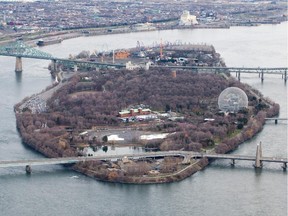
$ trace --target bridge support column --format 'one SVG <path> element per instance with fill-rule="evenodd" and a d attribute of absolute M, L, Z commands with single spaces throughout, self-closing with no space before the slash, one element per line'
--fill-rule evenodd
<path fill-rule="evenodd" d="M 22 58 L 20 57 L 16 57 L 16 63 L 15 68 L 15 72 L 22 72 Z"/>
<path fill-rule="evenodd" d="M 78 71 L 78 67 L 75 63 L 74 68 L 74 72 L 77 72 Z"/>
<path fill-rule="evenodd" d="M 241 73 L 239 69 L 238 74 L 238 79 L 240 82 L 240 75 Z"/>
<path fill-rule="evenodd" d="M 186 165 L 190 164 L 190 156 L 185 156 L 181 164 Z"/>
<path fill-rule="evenodd" d="M 261 143 L 257 144 L 256 154 L 256 158 L 254 166 L 256 168 L 262 168 L 262 159 L 261 161 L 262 157 L 262 143 L 260 142 Z"/>
<path fill-rule="evenodd" d="M 285 70 L 284 75 L 284 81 L 286 85 L 287 79 L 287 70 Z"/>
<path fill-rule="evenodd" d="M 261 82 L 265 81 L 264 80 L 264 70 L 262 70 L 261 73 Z"/>
<path fill-rule="evenodd" d="M 235 166 L 235 159 L 232 159 L 231 166 Z"/>
<path fill-rule="evenodd" d="M 275 124 L 278 124 L 278 119 L 275 119 Z"/>
<path fill-rule="evenodd" d="M 51 59 L 51 72 L 53 73 L 57 72 L 57 61 L 53 59 L 52 61 Z"/>
<path fill-rule="evenodd" d="M 26 165 L 25 169 L 26 173 L 27 174 L 31 174 L 32 170 L 30 165 Z"/>
<path fill-rule="evenodd" d="M 287 163 L 286 162 L 282 164 L 284 165 L 282 167 L 285 172 L 287 168 Z"/>

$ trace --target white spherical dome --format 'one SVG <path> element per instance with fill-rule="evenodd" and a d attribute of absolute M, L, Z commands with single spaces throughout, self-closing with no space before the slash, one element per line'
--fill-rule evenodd
<path fill-rule="evenodd" d="M 241 109 L 249 107 L 248 106 L 248 98 L 246 94 L 242 89 L 235 87 L 231 87 L 224 89 L 219 96 L 218 100 L 218 104 L 219 108 L 221 111 L 230 112 L 237 112 Z"/>

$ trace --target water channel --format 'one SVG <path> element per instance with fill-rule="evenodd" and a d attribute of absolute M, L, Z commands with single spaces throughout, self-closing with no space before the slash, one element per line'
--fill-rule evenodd
<path fill-rule="evenodd" d="M 32 215 L 123 215 L 127 216 L 142 215 L 216 215 L 240 215 L 283 216 L 287 215 L 287 172 L 283 172 L 280 164 L 264 164 L 263 170 L 256 172 L 252 166 L 252 162 L 236 162 L 236 166 L 232 169 L 228 161 L 216 161 L 204 170 L 180 182 L 170 184 L 154 185 L 125 185 L 100 182 L 68 170 L 60 166 L 35 167 L 31 176 L 25 174 L 24 168 L 0 169 L 0 215 Z M 235 27 L 228 29 L 214 29 L 172 30 L 77 38 L 64 41 L 60 44 L 44 47 L 40 49 L 59 57 L 66 57 L 70 54 L 78 54 L 81 50 L 100 51 L 121 48 L 135 47 L 138 40 L 145 45 L 150 45 L 161 40 L 172 42 L 176 41 L 213 44 L 216 50 L 225 60 L 227 66 L 262 67 L 287 67 L 287 22 L 277 25 L 264 25 L 256 27 Z M 43 156 L 23 145 L 16 129 L 13 105 L 24 98 L 40 91 L 51 84 L 52 80 L 47 68 L 49 62 L 30 59 L 23 59 L 24 70 L 21 77 L 14 74 L 15 59 L 10 57 L 0 57 L 0 160 L 42 158 Z M 257 135 L 254 139 L 243 144 L 233 153 L 251 155 L 255 154 L 256 144 L 262 140 L 264 155 L 287 157 L 287 122 L 280 122 L 276 125 L 272 122 L 267 122 L 262 132 Z M 261 91 L 264 95 L 279 103 L 281 107 L 280 117 L 287 117 L 287 87 L 279 75 L 266 75 L 263 85 L 257 75 L 246 75 L 241 75 L 242 81 Z"/>

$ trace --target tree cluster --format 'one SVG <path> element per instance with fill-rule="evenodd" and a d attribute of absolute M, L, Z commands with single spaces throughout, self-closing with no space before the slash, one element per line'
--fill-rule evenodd
<path fill-rule="evenodd" d="M 17 113 L 17 126 L 25 142 L 41 152 L 51 157 L 68 156 L 77 154 L 70 147 L 86 141 L 68 132 L 65 128 L 70 127 L 75 132 L 101 125 L 108 126 L 123 126 L 117 116 L 119 111 L 130 106 L 142 104 L 149 105 L 151 110 L 163 112 L 174 112 L 185 118 L 181 120 L 171 121 L 166 120 L 160 123 L 150 125 L 148 128 L 155 131 L 173 133 L 162 142 L 150 143 L 146 147 L 160 148 L 162 150 L 185 150 L 200 151 L 204 148 L 212 148 L 217 143 L 224 142 L 216 147 L 218 152 L 225 152 L 234 148 L 237 143 L 252 137 L 263 126 L 263 115 L 271 116 L 279 113 L 279 105 L 273 104 L 267 105 L 266 101 L 260 101 L 253 95 L 248 87 L 233 79 L 226 79 L 218 74 L 206 73 L 194 73 L 190 71 L 176 71 L 176 77 L 172 76 L 170 69 L 153 69 L 146 71 L 141 69 L 136 71 L 118 70 L 103 70 L 99 72 L 83 73 L 74 76 L 59 90 L 53 96 L 47 103 L 47 113 L 33 114 L 27 110 L 22 113 Z M 226 115 L 219 113 L 217 102 L 218 97 L 224 89 L 232 86 L 239 87 L 248 94 L 249 104 L 253 106 L 252 109 Z M 243 130 L 242 137 L 234 136 L 239 130 Z M 214 122 L 205 122 L 203 118 L 213 118 Z M 65 145 L 59 141 L 64 137 L 68 140 Z"/>

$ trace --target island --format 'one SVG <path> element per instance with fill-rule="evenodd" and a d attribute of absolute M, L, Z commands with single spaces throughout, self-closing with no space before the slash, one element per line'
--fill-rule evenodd
<path fill-rule="evenodd" d="M 238 81 L 228 73 L 201 72 L 190 69 L 185 69 L 185 66 L 226 66 L 213 46 L 179 45 L 166 45 L 164 53 L 162 43 L 158 47 L 143 50 L 140 46 L 125 52 L 120 51 L 108 54 L 106 60 L 115 61 L 115 55 L 119 54 L 119 61 L 129 61 L 125 69 L 108 68 L 104 69 L 78 68 L 77 72 L 64 65 L 59 65 L 61 72 L 54 74 L 57 78 L 57 82 L 39 94 L 26 98 L 14 107 L 16 117 L 17 127 L 25 144 L 48 157 L 69 157 L 74 156 L 89 157 L 100 151 L 106 152 L 108 147 L 115 148 L 122 146 L 130 146 L 134 148 L 140 148 L 144 151 L 185 151 L 219 153 L 225 153 L 235 150 L 240 144 L 256 135 L 263 127 L 266 117 L 272 117 L 279 114 L 279 105 L 264 96 L 258 91 L 249 86 Z M 150 183 L 163 183 L 179 181 L 202 169 L 209 164 L 208 158 L 185 160 L 180 157 L 147 158 L 131 159 L 124 156 L 121 160 L 113 161 L 89 161 L 76 163 L 71 168 L 76 171 L 99 180 L 112 182 L 149 184 Z M 97 61 L 102 58 L 103 54 L 96 54 L 83 51 L 73 58 Z M 240 92 L 248 99 L 243 106 L 239 102 L 238 95 L 230 92 L 221 102 L 220 97 L 227 89 Z M 184 66 L 180 69 L 174 69 L 171 65 Z"/>

